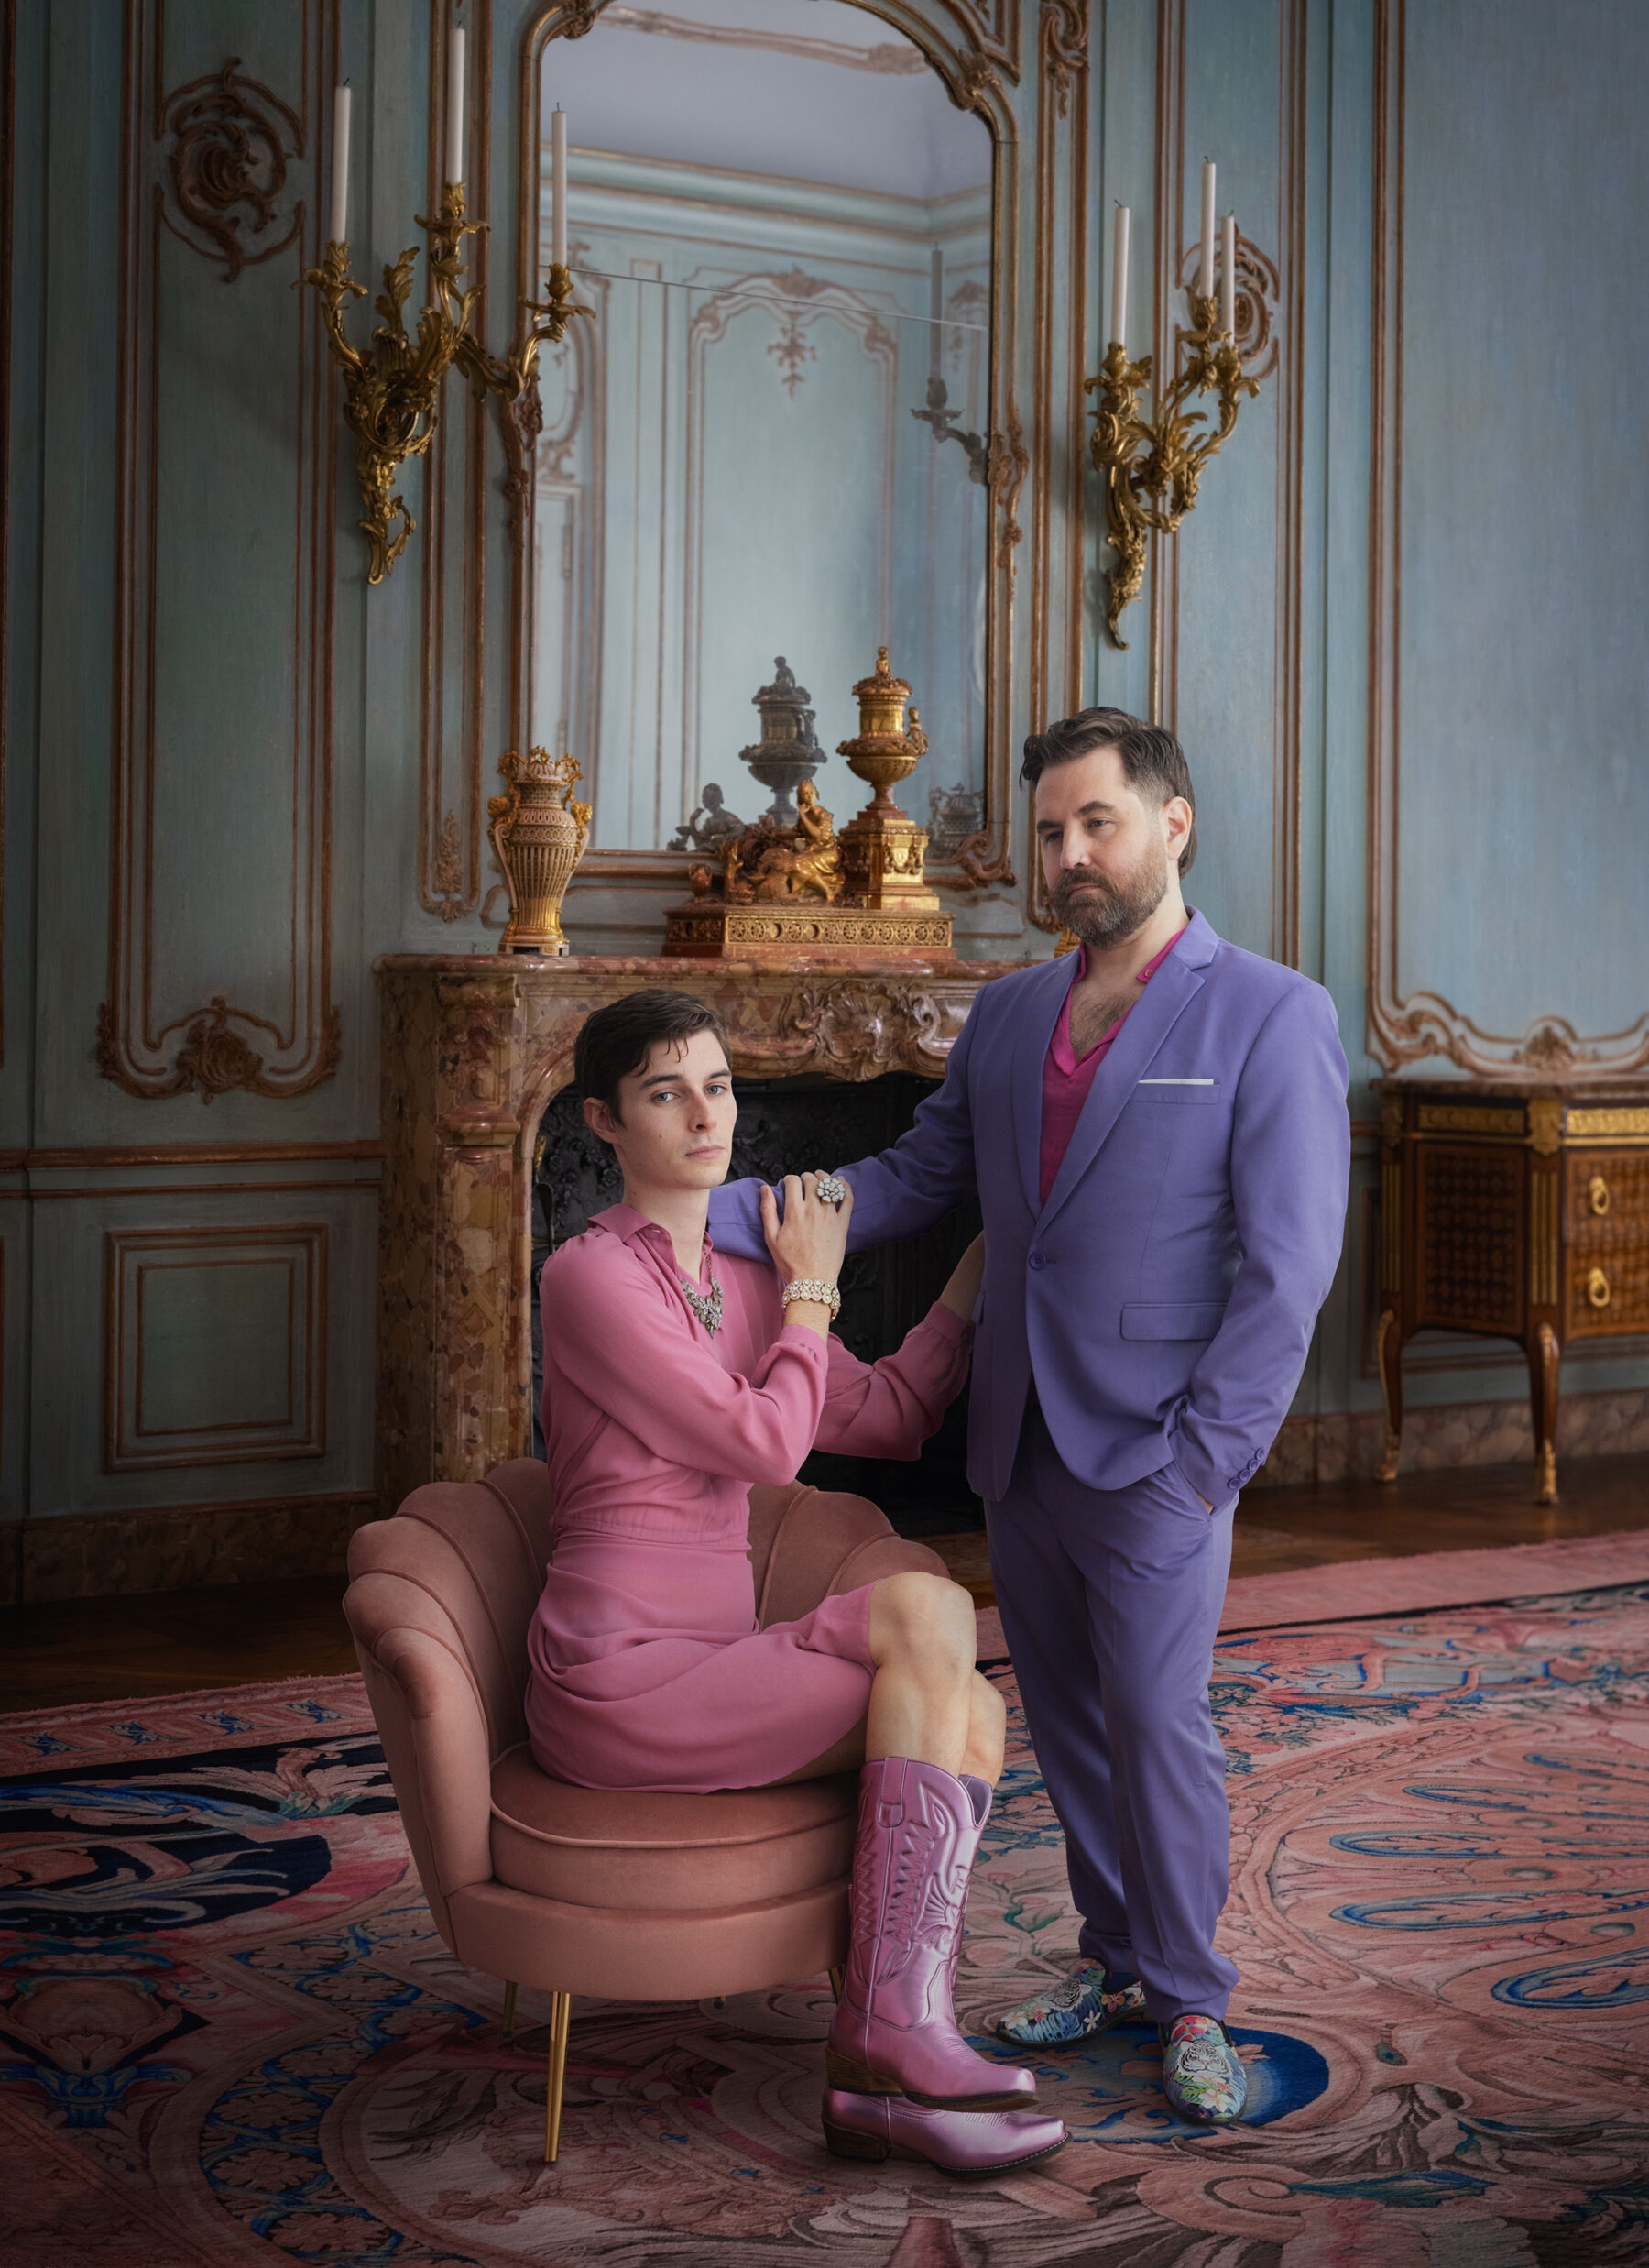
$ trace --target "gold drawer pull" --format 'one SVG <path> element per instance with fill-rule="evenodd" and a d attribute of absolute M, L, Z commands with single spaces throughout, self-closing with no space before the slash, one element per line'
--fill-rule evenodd
<path fill-rule="evenodd" d="M 1611 1194 L 1608 1184 L 1600 1174 L 1593 1173 L 1589 1185 L 1588 1197 L 1590 1211 L 1598 1217 L 1606 1216 L 1610 1211 Z"/>
<path fill-rule="evenodd" d="M 1600 1266 L 1593 1266 L 1586 1280 L 1586 1293 L 1589 1304 L 1594 1310 L 1601 1310 L 1609 1307 L 1611 1299 L 1611 1288 L 1604 1270 Z"/>

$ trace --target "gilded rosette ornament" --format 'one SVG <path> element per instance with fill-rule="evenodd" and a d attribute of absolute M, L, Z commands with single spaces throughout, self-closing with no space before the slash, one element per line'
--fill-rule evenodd
<path fill-rule="evenodd" d="M 534 746 L 525 758 L 510 751 L 497 767 L 509 786 L 508 794 L 488 800 L 489 832 L 506 878 L 511 915 L 499 946 L 500 952 L 564 956 L 571 950 L 559 919 L 566 890 L 585 847 L 592 806 L 573 799 L 572 791 L 582 777 L 581 766 L 567 753 L 552 760 L 544 749 Z"/>
<path fill-rule="evenodd" d="M 1190 292 L 1191 329 L 1175 334 L 1185 361 L 1161 398 L 1153 421 L 1139 414 L 1140 396 L 1152 386 L 1152 356 L 1130 363 L 1120 342 L 1110 345 L 1098 376 L 1086 381 L 1085 390 L 1100 395 L 1090 446 L 1094 467 L 1105 484 L 1108 532 L 1118 564 L 1106 573 L 1108 629 L 1116 646 L 1126 648 L 1118 628 L 1122 611 L 1140 595 L 1149 532 L 1176 533 L 1185 516 L 1194 509 L 1204 468 L 1235 428 L 1240 399 L 1259 392 L 1259 380 L 1245 376 L 1232 334 L 1218 329 L 1216 300 Z M 1213 394 L 1217 414 L 1186 407 L 1194 396 Z"/>

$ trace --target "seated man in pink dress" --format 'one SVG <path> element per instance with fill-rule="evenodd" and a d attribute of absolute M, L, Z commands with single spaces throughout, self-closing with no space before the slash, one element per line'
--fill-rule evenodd
<path fill-rule="evenodd" d="M 949 2173 L 985 2174 L 1046 2155 L 1065 2140 L 1061 2122 L 1036 2113 L 1032 2074 L 976 2055 L 955 2025 L 950 1989 L 969 1872 L 1002 1763 L 1004 1713 L 999 1694 L 976 1671 L 972 1600 L 947 1579 L 907 1571 L 824 1603 L 800 1620 L 759 1628 L 747 1546 L 749 1487 L 792 1481 L 812 1448 L 913 1459 L 964 1381 L 983 1260 L 977 1244 L 896 1353 L 866 1366 L 829 1334 L 852 1200 L 845 1187 L 807 1175 L 787 1180 L 782 1224 L 770 1190 L 762 1210 L 772 1265 L 713 1255 L 706 1230 L 709 1192 L 726 1176 L 737 1114 L 722 1022 L 693 997 L 655 989 L 596 1011 L 580 1032 L 574 1067 L 586 1121 L 623 1167 L 624 1196 L 543 1267 L 544 1438 L 556 1508 L 552 1561 L 530 1637 L 529 1730 L 537 1761 L 555 1778 L 606 1789 L 700 1791 L 764 1785 L 862 1767 L 848 1965 L 827 2048 L 826 2142 L 839 2154 L 879 2158 L 906 2147 Z"/>

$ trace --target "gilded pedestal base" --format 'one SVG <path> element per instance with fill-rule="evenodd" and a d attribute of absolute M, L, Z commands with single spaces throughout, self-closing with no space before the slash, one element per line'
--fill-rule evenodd
<path fill-rule="evenodd" d="M 665 957 L 725 959 L 728 959 L 781 965 L 812 956 L 911 954 L 929 960 L 951 956 L 953 916 L 940 911 L 878 909 L 805 900 L 792 904 L 727 904 L 721 900 L 703 899 L 666 910 Z"/>

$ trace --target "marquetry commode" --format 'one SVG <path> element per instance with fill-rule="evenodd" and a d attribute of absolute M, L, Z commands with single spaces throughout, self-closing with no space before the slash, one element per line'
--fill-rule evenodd
<path fill-rule="evenodd" d="M 1399 1079 L 1380 1079 L 1381 1150 L 1380 1375 L 1387 1414 L 1382 1479 L 1396 1475 L 1403 1420 L 1401 1358 L 1403 1342 L 1417 1330 L 1434 1328 L 1512 1338 L 1524 1345 L 1530 1371 L 1537 1502 L 1554 1502 L 1560 1355 L 1597 1338 L 1649 1331 L 1649 1079 L 1556 1083 Z"/>
<path fill-rule="evenodd" d="M 535 1141 L 545 1104 L 571 1079 L 573 1040 L 593 1009 L 648 985 L 689 991 L 712 1003 L 727 1024 L 735 1072 L 761 1079 L 805 1074 L 857 1083 L 896 1070 L 938 1079 L 980 986 L 1021 963 L 962 961 L 946 952 L 928 956 L 800 957 L 791 965 L 637 957 L 388 956 L 377 962 L 382 1013 L 382 1116 L 385 1154 L 381 1202 L 377 1418 L 380 1495 L 389 1509 L 423 1481 L 475 1479 L 524 1450 L 530 1421 L 530 1211 Z"/>

